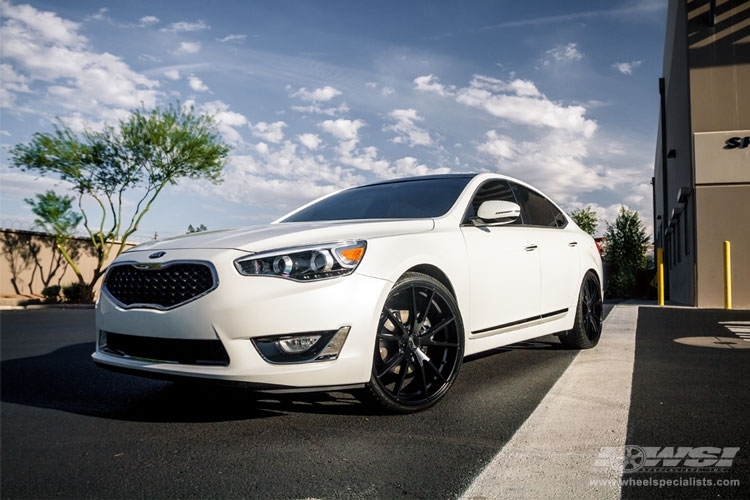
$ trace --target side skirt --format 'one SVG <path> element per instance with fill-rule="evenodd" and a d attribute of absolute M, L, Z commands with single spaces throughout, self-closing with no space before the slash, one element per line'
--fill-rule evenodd
<path fill-rule="evenodd" d="M 556 311 L 500 325 L 471 332 L 472 338 L 482 338 L 515 330 L 549 322 L 559 319 L 568 313 L 569 309 L 568 308 Z"/>

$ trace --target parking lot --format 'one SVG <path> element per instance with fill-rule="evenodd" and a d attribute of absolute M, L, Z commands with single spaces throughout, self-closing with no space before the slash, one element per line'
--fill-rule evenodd
<path fill-rule="evenodd" d="M 602 343 L 596 350 L 579 353 L 562 348 L 553 336 L 467 360 L 447 398 L 429 411 L 407 416 L 380 415 L 345 393 L 280 396 L 256 394 L 237 387 L 198 386 L 142 379 L 98 369 L 90 360 L 95 332 L 92 309 L 11 310 L 1 312 L 2 383 L 1 446 L 2 498 L 459 498 L 539 498 L 543 491 L 560 498 L 717 498 L 746 498 L 750 496 L 750 433 L 746 421 L 750 403 L 750 349 L 743 349 L 742 325 L 750 320 L 750 311 L 702 311 L 693 309 L 617 306 L 637 313 L 637 333 L 633 331 L 629 403 L 600 415 L 589 409 L 585 426 L 599 423 L 606 433 L 617 415 L 625 415 L 620 437 L 591 436 L 566 455 L 552 448 L 583 428 L 580 421 L 566 421 L 552 430 L 547 426 L 572 406 L 608 407 L 607 398 L 597 401 L 586 388 L 599 389 L 620 362 L 605 357 L 617 337 L 627 348 L 627 333 L 609 333 L 615 323 L 607 319 Z M 627 451 L 665 452 L 703 448 L 703 461 L 697 466 L 660 461 L 660 469 L 637 459 L 628 471 L 614 475 L 603 461 L 609 441 L 625 444 Z M 721 470 L 708 471 L 710 451 L 740 448 Z M 529 444 L 535 435 L 541 444 Z M 531 478 L 522 475 L 537 470 Z"/>

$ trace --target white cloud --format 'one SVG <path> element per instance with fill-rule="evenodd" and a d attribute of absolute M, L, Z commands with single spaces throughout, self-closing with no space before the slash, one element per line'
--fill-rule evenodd
<path fill-rule="evenodd" d="M 40 11 L 28 5 L 17 6 L 0 1 L 0 10 L 5 19 L 0 31 L 0 38 L 3 42 L 3 56 L 6 63 L 12 66 L 16 87 L 5 87 L 4 103 L 33 88 L 37 101 L 45 98 L 45 92 L 55 98 L 54 105 L 83 112 L 100 115 L 113 115 L 107 107 L 132 109 L 141 105 L 152 106 L 156 103 L 158 94 L 156 90 L 159 83 L 133 71 L 120 58 L 108 53 L 98 53 L 91 50 L 87 39 L 78 33 L 79 24 L 59 18 L 55 13 Z M 18 82 L 24 82 L 26 89 L 18 86 Z"/>
<path fill-rule="evenodd" d="M 155 16 L 143 16 L 145 17 L 141 17 L 138 21 L 139 25 L 143 27 L 152 25 L 157 24 L 160 22 L 159 18 Z"/>
<path fill-rule="evenodd" d="M 247 35 L 241 34 L 231 34 L 227 36 L 216 40 L 222 43 L 234 42 L 238 42 L 243 41 L 247 38 Z"/>
<path fill-rule="evenodd" d="M 177 50 L 177 53 L 188 54 L 198 53 L 201 49 L 201 42 L 181 42 Z"/>
<path fill-rule="evenodd" d="M 3 16 L 8 18 L 6 23 L 3 27 L 3 39 L 4 45 L 8 43 L 17 44 L 22 40 L 28 42 L 36 41 L 42 43 L 78 48 L 83 48 L 87 41 L 86 38 L 77 33 L 79 25 L 74 22 L 62 19 L 52 12 L 41 11 L 29 5 L 12 5 L 6 2 L 0 2 L 0 12 Z"/>
<path fill-rule="evenodd" d="M 346 103 L 342 103 L 340 106 L 325 108 L 317 104 L 312 104 L 308 106 L 292 106 L 291 109 L 300 113 L 309 114 L 317 114 L 334 117 L 335 116 L 347 113 L 350 109 Z"/>
<path fill-rule="evenodd" d="M 18 93 L 30 93 L 31 91 L 28 85 L 28 79 L 22 75 L 17 74 L 11 65 L 5 64 L 0 64 L 0 82 L 2 82 L 0 89 L 0 107 L 11 108 L 15 102 L 15 95 Z"/>
<path fill-rule="evenodd" d="M 510 83 L 490 78 L 479 76 L 475 76 L 469 87 L 460 89 L 457 93 L 456 100 L 460 103 L 483 110 L 492 115 L 510 122 L 535 127 L 545 127 L 579 133 L 586 137 L 591 137 L 597 128 L 596 122 L 585 118 L 586 110 L 581 106 L 568 106 L 551 101 L 545 96 L 537 91 L 532 83 L 515 81 Z"/>
<path fill-rule="evenodd" d="M 171 69 L 164 72 L 164 75 L 168 78 L 172 80 L 179 80 L 180 78 L 180 73 L 179 71 L 175 69 Z"/>
<path fill-rule="evenodd" d="M 279 121 L 272 123 L 260 122 L 251 126 L 252 131 L 254 136 L 259 137 L 267 141 L 274 143 L 278 143 L 282 141 L 284 137 L 283 128 L 287 126 L 283 121 Z"/>
<path fill-rule="evenodd" d="M 522 179 L 537 187 L 557 201 L 564 202 L 574 198 L 580 194 L 595 191 L 611 185 L 612 180 L 607 178 L 603 169 L 590 165 L 586 160 L 588 156 L 588 140 L 584 136 L 564 130 L 551 130 L 530 140 L 515 139 L 492 130 L 486 133 L 484 142 L 479 144 L 477 150 L 495 159 L 492 163 L 497 171 Z"/>
<path fill-rule="evenodd" d="M 381 87 L 379 92 L 383 97 L 387 97 L 396 93 L 394 88 L 386 85 Z M 374 82 L 366 82 L 364 86 L 368 89 L 372 89 L 377 90 L 379 87 L 378 83 Z"/>
<path fill-rule="evenodd" d="M 396 122 L 392 125 L 384 126 L 382 130 L 395 132 L 397 135 L 392 141 L 399 144 L 407 144 L 412 147 L 415 146 L 432 146 L 433 142 L 428 132 L 418 126 L 415 122 L 421 122 L 425 119 L 420 117 L 415 109 L 398 109 L 393 111 L 388 115 Z"/>
<path fill-rule="evenodd" d="M 616 70 L 625 75 L 631 75 L 634 69 L 638 68 L 644 61 L 642 60 L 635 61 L 625 62 L 620 62 L 614 63 L 612 67 Z"/>
<path fill-rule="evenodd" d="M 492 130 L 486 133 L 486 141 L 478 146 L 478 150 L 500 159 L 507 160 L 515 160 L 518 156 L 519 149 L 514 139 L 505 135 L 499 134 L 494 130 Z"/>
<path fill-rule="evenodd" d="M 219 100 L 205 103 L 200 107 L 200 111 L 212 116 L 221 134 L 227 141 L 236 146 L 244 143 L 243 138 L 236 128 L 246 126 L 250 123 L 245 116 L 239 113 L 230 110 L 229 105 Z M 188 101 L 186 105 L 194 105 L 193 101 Z"/>
<path fill-rule="evenodd" d="M 100 8 L 96 13 L 89 16 L 85 19 L 87 20 L 105 21 L 109 19 L 107 15 L 108 9 L 109 8 Z"/>
<path fill-rule="evenodd" d="M 381 90 L 381 92 L 380 92 L 382 96 L 389 96 L 395 94 L 395 89 L 389 86 L 384 86 Z"/>
<path fill-rule="evenodd" d="M 191 183 L 188 188 L 209 196 L 219 191 L 224 199 L 258 207 L 274 213 L 278 216 L 302 204 L 336 190 L 364 183 L 365 178 L 352 169 L 332 164 L 323 157 L 302 153 L 290 140 L 277 144 L 259 144 L 252 155 L 233 155 L 224 170 L 226 181 L 218 187 L 202 182 Z"/>
<path fill-rule="evenodd" d="M 545 66 L 555 63 L 562 63 L 582 60 L 583 56 L 582 54 L 578 49 L 576 43 L 570 43 L 563 46 L 561 45 L 549 50 L 545 52 L 541 62 Z"/>
<path fill-rule="evenodd" d="M 358 170 L 369 172 L 373 172 L 377 177 L 384 178 L 389 178 L 393 176 L 390 171 L 390 165 L 388 161 L 378 158 L 378 151 L 376 147 L 372 146 L 357 148 L 357 140 L 341 141 L 336 149 L 338 154 L 337 160 L 345 165 L 353 167 Z"/>
<path fill-rule="evenodd" d="M 308 149 L 312 151 L 317 150 L 322 142 L 321 138 L 316 134 L 309 133 L 305 133 L 297 136 L 298 141 Z"/>
<path fill-rule="evenodd" d="M 197 92 L 207 92 L 209 89 L 203 82 L 201 79 L 191 74 L 188 78 L 189 85 L 191 89 Z"/>
<path fill-rule="evenodd" d="M 413 80 L 416 89 L 420 91 L 432 92 L 444 97 L 452 95 L 455 89 L 451 86 L 447 87 L 440 83 L 439 78 L 431 74 L 418 77 Z"/>
<path fill-rule="evenodd" d="M 207 30 L 211 28 L 203 21 L 191 22 L 178 22 L 172 23 L 168 26 L 162 29 L 162 31 L 169 32 L 193 32 Z"/>
<path fill-rule="evenodd" d="M 409 176 L 426 175 L 445 174 L 450 172 L 450 168 L 445 167 L 433 168 L 432 169 L 426 165 L 419 162 L 416 158 L 410 157 L 404 157 L 395 161 L 389 171 L 390 177 L 395 178 Z"/>
<path fill-rule="evenodd" d="M 327 120 L 318 124 L 319 127 L 326 132 L 343 141 L 358 141 L 358 129 L 365 125 L 364 121 L 360 120 L 340 119 L 334 120 Z"/>
<path fill-rule="evenodd" d="M 326 85 L 326 86 L 309 91 L 303 87 L 291 94 L 292 96 L 308 102 L 327 102 L 342 94 L 342 92 L 331 86 Z"/>
<path fill-rule="evenodd" d="M 74 184 L 51 177 L 43 177 L 14 169 L 5 171 L 2 174 L 3 183 L 1 188 L 4 196 L 10 197 L 11 196 L 21 198 L 32 198 L 31 193 L 37 193 L 49 190 L 53 190 L 61 194 L 74 194 Z"/>

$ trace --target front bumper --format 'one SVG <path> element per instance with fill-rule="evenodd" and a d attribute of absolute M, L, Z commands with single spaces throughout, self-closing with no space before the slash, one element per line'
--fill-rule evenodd
<path fill-rule="evenodd" d="M 232 265 L 234 259 L 245 254 L 232 250 L 217 252 L 169 251 L 169 258 L 175 260 L 203 260 L 212 262 L 216 270 L 218 285 L 213 291 L 193 301 L 169 310 L 142 308 L 123 309 L 106 293 L 102 293 L 96 311 L 97 331 L 116 335 L 142 337 L 145 343 L 154 337 L 168 344 L 170 340 L 201 341 L 219 341 L 228 355 L 228 364 L 221 366 L 141 359 L 115 355 L 102 348 L 102 334 L 97 340 L 97 349 L 92 356 L 97 364 L 114 369 L 158 377 L 190 377 L 246 383 L 277 388 L 307 388 L 338 387 L 366 383 L 370 377 L 377 324 L 383 304 L 392 285 L 389 281 L 357 274 L 318 282 L 301 283 L 273 277 L 241 276 Z M 250 339 L 310 332 L 338 330 L 349 326 L 348 336 L 336 360 L 284 364 L 270 363 L 262 358 Z M 136 252 L 131 252 L 134 262 L 147 257 Z"/>

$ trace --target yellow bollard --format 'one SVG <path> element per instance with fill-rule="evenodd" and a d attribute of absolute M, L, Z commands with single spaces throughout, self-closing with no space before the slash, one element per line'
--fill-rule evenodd
<path fill-rule="evenodd" d="M 663 253 L 663 248 L 656 248 L 657 266 L 657 286 L 658 306 L 664 306 L 664 276 Z"/>
<path fill-rule="evenodd" d="M 731 271 L 731 246 L 730 241 L 723 241 L 724 267 L 724 309 L 732 309 L 732 294 Z"/>

